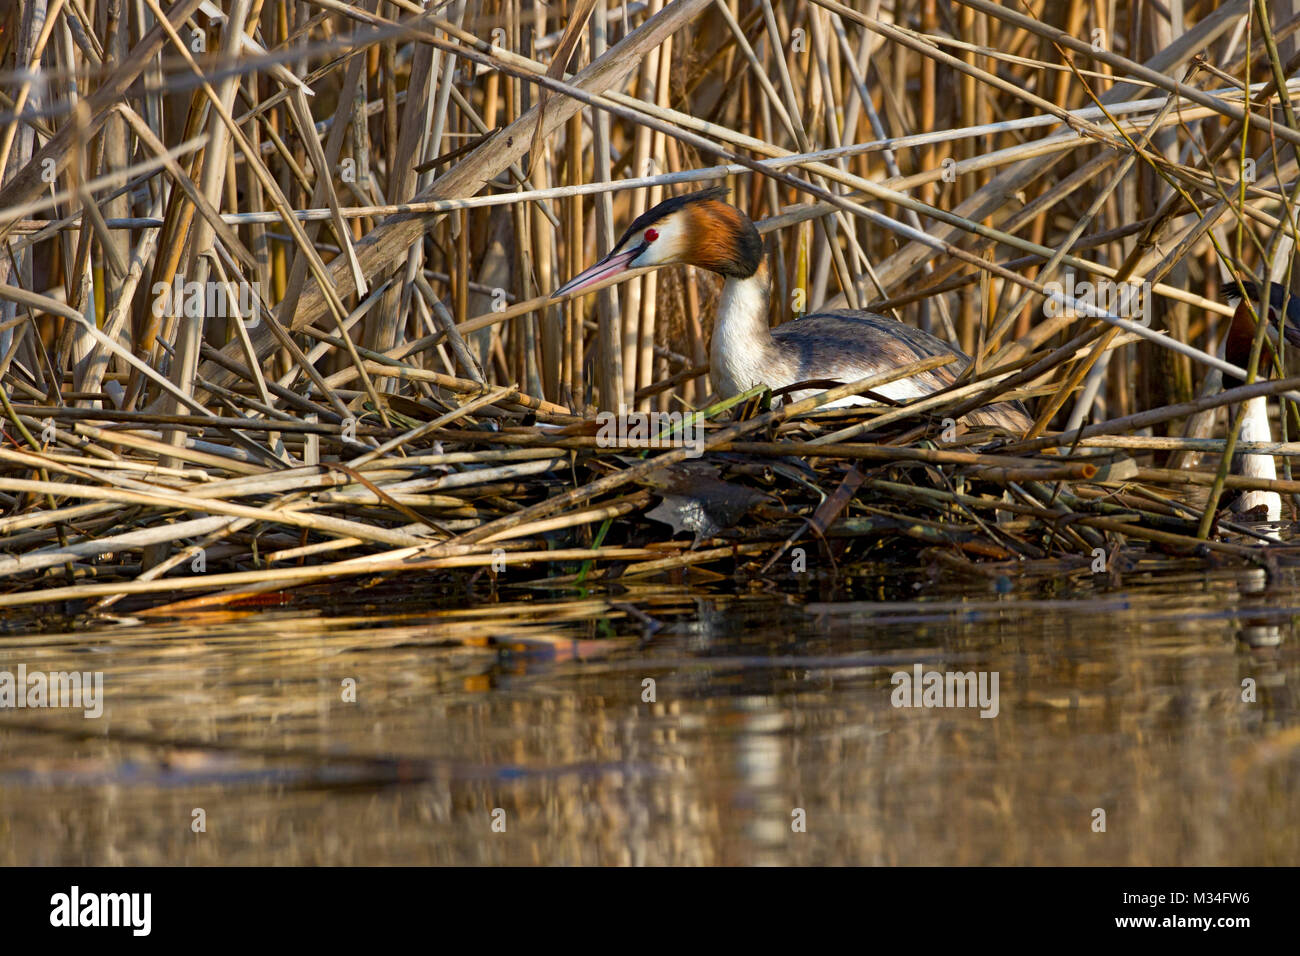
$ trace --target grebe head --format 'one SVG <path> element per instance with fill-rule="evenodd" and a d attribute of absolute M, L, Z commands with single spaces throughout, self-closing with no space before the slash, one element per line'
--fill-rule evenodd
<path fill-rule="evenodd" d="M 1237 306 L 1226 336 L 1224 355 L 1226 360 L 1242 367 L 1247 367 L 1256 328 L 1252 308 L 1258 313 L 1260 306 L 1260 287 L 1250 279 L 1241 279 L 1241 288 L 1234 282 L 1229 282 L 1224 288 L 1225 297 L 1230 301 L 1237 301 Z M 1268 309 L 1264 319 L 1276 329 L 1283 324 L 1278 320 L 1285 310 L 1286 321 L 1281 331 L 1289 345 L 1300 345 L 1300 296 L 1287 294 L 1283 286 L 1270 282 Z M 1261 374 L 1268 374 L 1271 367 L 1270 352 L 1265 348 L 1258 367 Z M 1235 387 L 1245 383 L 1234 376 L 1224 374 L 1224 387 Z M 1246 299 L 1241 297 L 1244 288 Z"/>
<path fill-rule="evenodd" d="M 736 208 L 722 201 L 727 194 L 726 186 L 709 189 L 668 199 L 638 217 L 625 232 L 609 254 L 556 290 L 552 299 L 577 292 L 607 278 L 636 268 L 665 266 L 673 264 L 691 264 L 728 277 L 747 278 L 754 275 L 762 261 L 762 241 L 751 220 Z"/>
<path fill-rule="evenodd" d="M 1288 296 L 1285 287 L 1276 283 L 1269 283 L 1269 305 L 1267 321 L 1275 327 L 1280 325 L 1279 317 L 1285 309 L 1286 318 L 1284 332 L 1287 342 L 1293 345 L 1300 345 L 1300 295 L 1293 293 Z M 1229 301 L 1238 301 L 1237 314 L 1234 318 L 1234 324 L 1238 321 L 1246 325 L 1248 334 L 1253 336 L 1253 322 L 1250 309 L 1240 295 L 1243 288 L 1248 299 L 1258 312 L 1260 297 L 1260 290 L 1257 282 L 1244 278 L 1240 290 L 1235 282 L 1228 282 L 1223 291 Z"/>

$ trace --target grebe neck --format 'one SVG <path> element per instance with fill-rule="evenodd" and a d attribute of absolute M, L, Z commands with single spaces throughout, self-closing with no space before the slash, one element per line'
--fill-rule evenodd
<path fill-rule="evenodd" d="M 1238 306 L 1225 341 L 1224 354 L 1226 360 L 1242 368 L 1248 368 L 1255 326 L 1246 303 Z M 1245 402 L 1238 439 L 1242 442 L 1272 443 L 1267 396 L 1258 396 Z M 1231 470 L 1234 474 L 1276 481 L 1276 466 L 1273 456 L 1266 454 L 1237 452 L 1233 457 Z M 1277 522 L 1281 514 L 1281 497 L 1276 491 L 1250 490 L 1241 495 L 1236 506 L 1239 510 L 1249 511 L 1262 505 L 1266 508 L 1266 521 Z M 1257 369 L 1259 379 L 1267 378 L 1270 367 L 1266 350 L 1261 354 Z M 1225 375 L 1224 386 L 1230 388 L 1242 385 L 1244 381 Z"/>
<path fill-rule="evenodd" d="M 753 375 L 776 349 L 768 322 L 770 279 L 766 263 L 762 262 L 756 272 L 748 277 L 727 277 L 722 288 L 717 309 L 710 356 L 716 384 L 724 395 L 736 394 L 761 381 Z"/>

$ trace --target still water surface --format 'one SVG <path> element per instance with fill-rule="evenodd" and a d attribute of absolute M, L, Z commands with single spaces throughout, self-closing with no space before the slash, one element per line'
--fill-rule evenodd
<path fill-rule="evenodd" d="M 0 671 L 102 671 L 105 705 L 98 721 L 68 710 L 0 709 L 0 864 L 1296 864 L 1300 859 L 1300 664 L 1294 625 L 1300 613 L 1300 582 L 1291 571 L 1266 586 L 1262 573 L 1193 571 L 1134 577 L 1122 587 L 1022 583 L 1009 588 L 917 580 L 860 586 L 851 597 L 730 595 L 661 587 L 579 598 L 515 592 L 473 609 L 433 609 L 412 580 L 326 601 L 327 591 L 286 604 L 168 618 L 139 616 L 75 624 L 46 617 L 0 617 Z M 891 675 L 922 669 L 998 674 L 998 716 L 981 719 L 978 709 L 895 708 Z M 1248 678 L 1256 700 L 1241 699 Z M 198 809 L 207 832 L 193 832 Z"/>

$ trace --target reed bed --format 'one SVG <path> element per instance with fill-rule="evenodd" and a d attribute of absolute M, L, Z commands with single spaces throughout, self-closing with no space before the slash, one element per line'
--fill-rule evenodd
<path fill-rule="evenodd" d="M 1287 378 L 1286 336 L 1258 322 L 1246 368 L 1223 357 L 1237 278 L 1293 285 L 1300 15 L 1285 19 L 1262 1 L 1117 4 L 1076 0 L 1001 6 L 984 0 L 674 0 L 670 2 L 322 0 L 27 0 L 0 13 L 0 284 L 0 606 L 71 601 L 84 608 L 213 605 L 309 584 L 349 586 L 403 571 L 447 576 L 475 590 L 497 580 L 567 588 L 667 576 L 704 581 L 801 581 L 871 561 L 929 561 L 955 573 L 1116 574 L 1155 554 L 1272 565 L 1291 559 L 1300 378 Z M 610 248 L 626 222 L 665 197 L 722 181 L 761 227 L 775 280 L 771 320 L 784 323 L 820 306 L 867 308 L 931 330 L 974 358 L 953 388 L 918 400 L 828 411 L 830 402 L 954 360 L 944 356 L 795 401 L 762 390 L 720 401 L 707 368 L 716 277 L 688 267 L 639 275 L 566 302 L 548 294 Z M 984 403 L 1021 399 L 1035 420 L 1026 435 L 966 427 L 961 416 Z M 1088 305 L 1084 282 L 1141 291 L 1141 313 Z M 1240 408 L 1263 396 L 1273 411 L 1269 441 L 1242 440 Z M 1283 496 L 1283 523 L 1260 528 L 1249 509 L 1260 493 Z M 1239 455 L 1272 456 L 1281 478 L 1231 473 Z"/>

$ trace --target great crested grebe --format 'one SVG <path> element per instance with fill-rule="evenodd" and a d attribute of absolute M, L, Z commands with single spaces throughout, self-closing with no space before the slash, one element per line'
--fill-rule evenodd
<path fill-rule="evenodd" d="M 877 388 L 877 393 L 900 401 L 928 394 L 950 385 L 970 361 L 963 353 L 934 336 L 893 319 L 863 311 L 837 310 L 814 313 L 770 329 L 767 318 L 771 285 L 759 232 L 742 211 L 722 201 L 729 191 L 724 186 L 667 199 L 637 218 L 605 257 L 556 290 L 552 298 L 567 295 L 634 268 L 688 263 L 721 275 L 725 279 L 717 310 L 710 356 L 715 387 L 726 398 L 761 384 L 775 390 L 803 381 L 828 380 L 847 383 L 932 356 L 951 353 L 959 357 L 950 364 Z M 972 411 L 965 418 L 973 424 L 999 426 L 1015 432 L 1025 432 L 1033 423 L 1019 402 L 1003 402 Z M 851 397 L 835 405 L 872 404 L 868 398 Z M 816 394 L 818 388 L 793 392 L 791 401 Z"/>
<path fill-rule="evenodd" d="M 1256 326 L 1248 301 L 1258 310 L 1260 301 L 1258 284 L 1243 279 L 1240 290 L 1234 282 L 1224 288 L 1227 299 L 1238 303 L 1224 343 L 1224 359 L 1242 368 L 1247 368 Z M 1270 284 L 1267 321 L 1277 329 L 1285 305 L 1286 322 L 1281 331 L 1288 344 L 1300 347 L 1300 298 L 1294 294 L 1288 297 L 1282 285 Z M 1239 441 L 1271 443 L 1272 439 L 1266 397 L 1260 396 L 1247 401 L 1239 434 Z M 1279 521 L 1281 514 L 1281 497 L 1277 492 L 1253 490 L 1242 493 L 1230 506 L 1237 511 L 1251 511 L 1262 507 L 1267 522 Z M 1271 480 L 1278 478 L 1273 455 L 1236 453 L 1230 470 L 1235 474 Z M 1257 370 L 1261 378 L 1267 376 L 1271 366 L 1270 352 L 1266 347 L 1261 354 Z M 1225 389 L 1245 384 L 1242 379 L 1226 374 L 1222 378 Z M 1243 288 L 1247 299 L 1240 297 Z"/>

